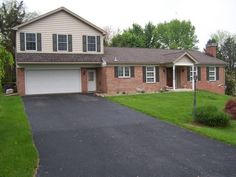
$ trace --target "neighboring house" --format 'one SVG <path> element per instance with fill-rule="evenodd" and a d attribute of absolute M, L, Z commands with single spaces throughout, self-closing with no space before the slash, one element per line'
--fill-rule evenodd
<path fill-rule="evenodd" d="M 225 63 L 216 58 L 216 46 L 209 44 L 206 47 L 207 54 L 196 51 L 132 48 L 104 48 L 103 42 L 105 34 L 105 31 L 63 7 L 57 9 L 14 28 L 16 32 L 16 53 L 17 75 L 17 84 L 19 95 L 58 93 L 67 93 L 80 92 L 84 93 L 93 92 L 107 93 L 110 94 L 136 92 L 155 92 L 164 89 L 170 89 L 174 90 L 183 89 L 191 89 L 195 86 L 192 80 L 194 72 L 198 75 L 197 88 L 224 94 L 225 76 Z"/>

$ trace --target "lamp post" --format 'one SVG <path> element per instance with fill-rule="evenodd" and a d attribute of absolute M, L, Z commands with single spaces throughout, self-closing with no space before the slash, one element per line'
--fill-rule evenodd
<path fill-rule="evenodd" d="M 195 119 L 196 112 L 197 106 L 196 90 L 196 85 L 198 77 L 194 71 L 193 83 L 194 81 L 194 92 L 193 107 L 193 118 Z"/>

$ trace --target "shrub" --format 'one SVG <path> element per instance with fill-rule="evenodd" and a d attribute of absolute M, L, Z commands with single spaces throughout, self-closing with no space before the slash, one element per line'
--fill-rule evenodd
<path fill-rule="evenodd" d="M 236 120 L 236 99 L 231 99 L 227 101 L 225 105 L 225 112 L 229 113 L 232 117 L 232 118 Z"/>
<path fill-rule="evenodd" d="M 218 126 L 219 126 L 223 127 L 228 125 L 229 124 L 230 116 L 222 111 L 220 111 L 214 106 L 207 106 L 203 107 L 198 107 L 196 111 L 195 118 L 194 116 L 194 121 L 195 121 L 202 124 L 213 127 Z"/>
<path fill-rule="evenodd" d="M 225 83 L 226 85 L 225 93 L 228 95 L 234 95 L 236 87 L 235 89 L 236 86 L 236 82 L 235 79 L 233 75 L 229 73 L 226 73 Z"/>

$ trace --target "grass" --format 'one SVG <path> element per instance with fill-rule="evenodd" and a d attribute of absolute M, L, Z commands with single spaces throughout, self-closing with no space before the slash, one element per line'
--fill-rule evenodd
<path fill-rule="evenodd" d="M 224 142 L 229 144 L 236 145 L 236 121 L 231 121 L 230 126 L 223 128 L 210 127 L 194 124 L 192 118 L 193 92 L 169 92 L 164 93 L 150 94 L 129 95 L 106 97 L 110 100 L 147 114 L 153 117 L 161 119 L 168 122 L 176 124 L 180 126 L 191 130 L 210 137 Z M 213 93 L 202 91 L 197 91 L 197 106 L 214 105 L 218 108 L 223 110 L 225 103 L 230 97 L 225 95 L 221 95 Z"/>
<path fill-rule="evenodd" d="M 0 95 L 0 177 L 33 177 L 34 173 L 37 166 L 38 158 L 38 153 L 34 145 L 32 138 L 31 130 L 27 119 L 25 113 L 23 103 L 20 97 L 16 96 L 7 97 Z"/>

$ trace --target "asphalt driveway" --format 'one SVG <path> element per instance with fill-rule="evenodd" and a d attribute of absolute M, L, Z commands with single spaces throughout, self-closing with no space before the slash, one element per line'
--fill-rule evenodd
<path fill-rule="evenodd" d="M 40 155 L 40 164 L 37 177 L 232 177 L 236 176 L 236 148 L 215 141 L 180 128 L 152 118 L 143 114 L 130 109 L 108 101 L 103 98 L 88 95 L 73 94 L 69 95 L 57 95 L 27 96 L 23 98 L 28 116 L 32 127 L 34 139 Z"/>

